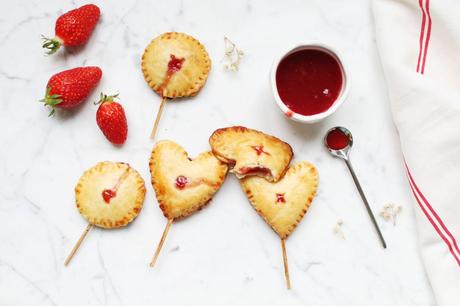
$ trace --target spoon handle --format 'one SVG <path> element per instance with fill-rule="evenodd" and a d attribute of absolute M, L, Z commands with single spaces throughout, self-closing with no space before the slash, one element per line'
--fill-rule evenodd
<path fill-rule="evenodd" d="M 364 203 L 369 216 L 377 232 L 381 242 L 383 246 L 383 248 L 386 248 L 386 243 L 377 223 L 373 213 L 367 200 L 357 177 L 349 160 L 350 159 L 345 159 L 345 161 L 352 176 L 356 186 Z"/>

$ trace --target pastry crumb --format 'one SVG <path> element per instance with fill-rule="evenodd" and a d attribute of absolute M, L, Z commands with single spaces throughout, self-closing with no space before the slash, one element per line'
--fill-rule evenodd
<path fill-rule="evenodd" d="M 343 221 L 342 219 L 338 219 L 335 224 L 333 228 L 333 230 L 334 234 L 341 238 L 345 240 L 345 236 L 343 231 L 342 229 Z"/>
<path fill-rule="evenodd" d="M 224 37 L 225 52 L 223 62 L 224 62 L 224 66 L 226 70 L 234 71 L 238 71 L 241 59 L 244 55 L 244 53 L 241 49 L 237 48 L 235 44 L 229 39 L 225 36 Z"/>
<path fill-rule="evenodd" d="M 402 206 L 389 202 L 384 205 L 379 214 L 385 221 L 390 222 L 395 226 L 396 224 L 397 215 L 402 211 Z"/>

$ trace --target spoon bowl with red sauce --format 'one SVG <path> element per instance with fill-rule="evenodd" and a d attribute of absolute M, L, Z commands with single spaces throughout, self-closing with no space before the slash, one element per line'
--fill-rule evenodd
<path fill-rule="evenodd" d="M 348 160 L 348 156 L 349 150 L 353 145 L 353 137 L 350 131 L 343 127 L 336 127 L 329 130 L 324 138 L 324 143 L 326 147 L 332 155 L 343 159 Z"/>
<path fill-rule="evenodd" d="M 278 105 L 282 112 L 290 119 L 304 123 L 315 123 L 329 116 L 337 110 L 347 97 L 349 84 L 348 78 L 343 64 L 336 52 L 330 47 L 320 43 L 312 43 L 300 45 L 290 49 L 277 58 L 274 62 L 271 73 L 271 82 L 273 94 Z"/>

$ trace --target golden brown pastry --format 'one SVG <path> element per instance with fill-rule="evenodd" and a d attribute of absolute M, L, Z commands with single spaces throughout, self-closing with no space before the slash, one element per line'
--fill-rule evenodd
<path fill-rule="evenodd" d="M 145 50 L 143 55 L 141 64 L 144 77 L 149 86 L 157 92 L 161 96 L 170 99 L 195 95 L 204 85 L 207 79 L 211 66 L 211 61 L 203 45 L 197 40 L 191 36 L 183 33 L 173 32 L 168 32 L 161 35 L 152 40 Z"/>
<path fill-rule="evenodd" d="M 217 129 L 211 136 L 209 140 L 214 155 L 222 161 L 230 165 L 231 171 L 239 178 L 256 175 L 264 178 L 269 181 L 276 182 L 284 175 L 291 160 L 293 155 L 292 149 L 290 145 L 273 136 L 265 134 L 259 131 L 239 126 Z"/>
<path fill-rule="evenodd" d="M 290 167 L 282 179 L 275 183 L 268 182 L 262 178 L 253 176 L 242 179 L 240 183 L 249 200 L 258 213 L 272 228 L 279 236 L 282 240 L 287 238 L 301 220 L 307 211 L 316 193 L 318 182 L 318 176 L 316 168 L 310 163 L 306 162 L 299 162 Z"/>
<path fill-rule="evenodd" d="M 76 204 L 79 211 L 90 223 L 103 228 L 113 228 L 125 226 L 135 218 L 139 213 L 142 207 L 146 191 L 144 181 L 137 171 L 125 163 L 108 161 L 98 163 L 97 165 L 84 172 L 75 189 L 76 197 Z"/>
<path fill-rule="evenodd" d="M 166 140 L 157 143 L 152 152 L 149 165 L 152 179 L 152 183 L 161 209 L 166 218 L 171 219 L 183 218 L 200 209 L 209 202 L 224 182 L 228 168 L 227 165 L 218 160 L 211 152 L 204 152 L 194 159 L 190 159 L 186 151 L 179 145 L 172 141 Z"/>

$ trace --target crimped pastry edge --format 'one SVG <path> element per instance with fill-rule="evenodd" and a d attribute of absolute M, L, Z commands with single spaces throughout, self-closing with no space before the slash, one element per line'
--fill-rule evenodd
<path fill-rule="evenodd" d="M 180 145 L 172 141 L 168 140 L 162 140 L 157 143 L 151 152 L 151 156 L 149 160 L 149 168 L 151 176 L 151 183 L 154 189 L 158 204 L 164 216 L 168 219 L 179 220 L 184 218 L 202 209 L 211 202 L 214 196 L 221 187 L 225 180 L 228 172 L 228 166 L 224 163 L 221 164 L 225 166 L 225 171 L 218 177 L 222 179 L 217 183 L 219 187 L 213 188 L 212 196 L 208 199 L 204 198 L 199 202 L 195 205 L 191 207 L 184 212 L 180 216 L 174 217 L 169 215 L 165 209 L 164 200 L 159 185 L 155 181 L 153 175 L 153 170 L 157 165 L 155 154 L 159 144 L 169 142 L 179 147 L 184 155 L 184 157 L 191 161 L 207 157 L 205 156 L 210 155 L 215 156 L 211 151 L 206 151 L 201 153 L 194 158 L 190 158 L 186 150 Z"/>
<path fill-rule="evenodd" d="M 76 206 L 80 213 L 89 223 L 99 227 L 108 229 L 117 228 L 125 226 L 134 220 L 138 215 L 142 209 L 146 191 L 145 183 L 142 177 L 138 172 L 127 163 L 119 162 L 104 161 L 98 163 L 94 166 L 85 171 L 79 180 L 75 188 Z M 127 165 L 129 168 L 130 173 L 134 173 L 136 177 L 136 183 L 140 192 L 136 197 L 135 204 L 131 212 L 126 216 L 120 220 L 114 221 L 107 219 L 98 219 L 88 215 L 81 206 L 79 199 L 80 190 L 81 190 L 83 182 L 91 173 L 98 171 L 102 171 L 102 168 L 108 164 Z"/>
<path fill-rule="evenodd" d="M 193 86 L 186 91 L 170 93 L 166 93 L 165 97 L 170 99 L 190 97 L 195 96 L 204 86 L 206 82 L 212 65 L 210 57 L 203 44 L 202 44 L 196 39 L 194 37 L 184 33 L 178 32 L 167 32 L 162 34 L 151 40 L 145 49 L 141 59 L 141 67 L 143 74 L 145 80 L 152 89 L 156 92 L 157 88 L 155 88 L 161 84 L 156 84 L 151 78 L 146 67 L 146 59 L 145 59 L 147 52 L 151 47 L 156 40 L 167 39 L 172 36 L 175 38 L 180 37 L 190 40 L 199 46 L 200 50 L 203 52 L 206 64 L 205 69 L 195 82 Z"/>

